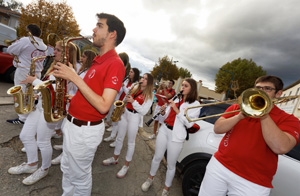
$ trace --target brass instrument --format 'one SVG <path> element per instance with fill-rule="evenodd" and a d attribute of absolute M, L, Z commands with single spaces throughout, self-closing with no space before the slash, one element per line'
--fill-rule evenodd
<path fill-rule="evenodd" d="M 62 119 L 66 116 L 67 112 L 66 111 L 66 99 L 67 83 L 65 79 L 60 78 L 56 78 L 55 83 L 56 87 L 54 91 L 52 84 L 55 81 L 49 80 L 45 81 L 34 87 L 34 90 L 37 90 L 41 92 L 42 96 L 42 106 L 44 110 L 44 117 L 47 122 L 56 122 Z M 72 41 L 82 39 L 89 39 L 93 37 L 89 36 L 85 36 L 87 37 L 80 36 L 78 37 L 64 38 L 63 41 L 63 45 L 62 58 L 61 62 L 66 65 L 68 64 L 69 50 L 68 44 Z"/>
<path fill-rule="evenodd" d="M 5 39 L 4 41 L 4 45 L 9 46 L 14 42 L 18 40 L 19 39 L 11 40 Z"/>
<path fill-rule="evenodd" d="M 124 113 L 126 104 L 127 103 L 126 101 L 118 100 L 114 102 L 115 109 L 114 110 L 111 116 L 112 123 L 113 122 L 119 122 L 117 121 L 121 120 L 121 115 Z M 136 86 L 140 84 L 140 82 L 138 83 L 133 84 L 129 91 L 128 92 L 126 96 L 129 95 L 131 95 Z"/>
<path fill-rule="evenodd" d="M 32 111 L 34 107 L 34 96 L 33 85 L 31 84 L 26 84 L 25 91 L 25 93 L 23 93 L 21 85 L 18 85 L 14 86 L 9 89 L 8 88 L 7 94 L 15 96 L 14 97 L 15 109 L 16 113 L 21 114 L 26 114 Z M 46 56 L 40 56 L 42 57 L 38 57 L 32 58 L 31 62 L 30 71 L 28 75 L 33 76 L 35 75 L 35 66 L 36 68 L 35 62 L 38 60 L 46 58 Z"/>
<path fill-rule="evenodd" d="M 252 118 L 259 118 L 269 113 L 273 107 L 273 104 L 276 104 L 286 102 L 295 99 L 299 97 L 298 95 L 293 96 L 283 97 L 271 99 L 268 95 L 268 94 L 261 90 L 255 88 L 251 88 L 246 90 L 245 90 L 238 99 L 220 102 L 213 103 L 203 104 L 197 106 L 193 106 L 186 108 L 185 112 L 185 116 L 189 122 L 193 122 L 206 119 L 223 115 L 237 112 L 241 112 L 245 115 Z M 237 110 L 218 114 L 202 117 L 194 119 L 190 119 L 187 114 L 187 110 L 200 107 L 215 105 L 222 104 L 224 103 L 235 103 L 239 104 L 240 110 Z"/>

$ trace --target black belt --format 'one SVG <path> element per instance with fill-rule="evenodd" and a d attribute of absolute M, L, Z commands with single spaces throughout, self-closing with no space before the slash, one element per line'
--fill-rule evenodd
<path fill-rule="evenodd" d="M 128 111 L 134 113 L 139 113 L 137 111 L 130 109 L 127 108 Z"/>
<path fill-rule="evenodd" d="M 80 120 L 75 118 L 70 115 L 69 113 L 67 116 L 67 119 L 74 124 L 80 127 L 82 126 L 86 126 L 86 125 L 90 124 L 91 126 L 100 124 L 102 123 L 102 119 L 98 121 L 86 121 Z M 73 122 L 72 119 L 72 117 L 73 118 Z"/>
<path fill-rule="evenodd" d="M 164 123 L 168 129 L 173 130 L 173 126 L 170 125 L 166 123 Z"/>

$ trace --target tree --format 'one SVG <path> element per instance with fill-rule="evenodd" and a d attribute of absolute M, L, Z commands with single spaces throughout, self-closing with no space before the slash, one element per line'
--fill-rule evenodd
<path fill-rule="evenodd" d="M 15 0 L 10 0 L 5 2 L 2 0 L 0 0 L 0 6 L 3 6 L 13 11 L 17 11 L 23 7 L 23 3 L 19 2 Z"/>
<path fill-rule="evenodd" d="M 167 55 L 162 58 L 159 58 L 159 64 L 155 64 L 155 65 L 151 73 L 154 78 L 159 80 L 163 78 L 165 80 L 170 80 L 172 79 L 177 80 L 179 77 L 179 71 L 175 63 L 172 62 L 174 62 L 172 58 L 171 60 Z"/>
<path fill-rule="evenodd" d="M 39 0 L 27 5 L 26 8 L 21 8 L 21 16 L 19 22 L 19 32 L 18 37 L 26 36 L 26 26 L 29 24 L 34 23 L 38 25 L 41 29 L 42 33 L 41 37 L 45 43 L 48 43 L 47 38 L 50 33 L 53 33 L 57 35 L 58 39 L 62 39 L 65 37 L 73 37 L 78 36 L 80 31 L 79 26 L 76 21 L 73 14 L 72 8 L 64 2 L 54 4 L 52 1 L 48 2 L 44 0 Z M 58 40 L 52 39 L 55 36 L 50 36 L 50 45 L 54 46 L 54 43 Z"/>
<path fill-rule="evenodd" d="M 239 88 L 236 92 L 237 96 L 238 96 L 245 90 L 249 88 L 252 88 L 256 79 L 261 76 L 266 75 L 266 71 L 262 69 L 262 66 L 257 66 L 255 62 L 252 61 L 252 59 L 248 60 L 246 59 L 242 59 L 238 58 L 229 63 L 229 62 L 222 66 L 216 75 L 215 82 L 216 87 L 215 90 L 218 93 L 227 92 L 232 81 L 232 73 L 233 75 L 234 73 L 234 78 L 233 80 L 238 81 L 238 84 Z M 229 98 L 234 98 L 234 93 L 232 89 L 230 89 Z"/>
<path fill-rule="evenodd" d="M 184 79 L 185 78 L 191 78 L 192 76 L 192 74 L 185 68 L 180 67 L 179 70 L 179 76 Z"/>

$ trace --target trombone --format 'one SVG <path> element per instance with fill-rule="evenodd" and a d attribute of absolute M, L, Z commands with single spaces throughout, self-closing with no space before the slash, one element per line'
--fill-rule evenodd
<path fill-rule="evenodd" d="M 264 115 L 269 113 L 273 107 L 273 104 L 283 103 L 295 99 L 299 97 L 298 95 L 283 97 L 271 99 L 268 95 L 268 94 L 261 90 L 255 88 L 251 88 L 242 92 L 241 96 L 234 100 L 230 100 L 226 101 L 213 103 L 203 104 L 186 108 L 184 115 L 187 119 L 189 122 L 193 122 L 206 119 L 223 115 L 237 112 L 241 112 L 245 115 L 252 118 L 259 118 L 263 116 Z M 237 110 L 218 114 L 192 119 L 187 115 L 187 111 L 194 108 L 222 104 L 225 103 L 235 103 L 239 104 L 240 110 Z"/>

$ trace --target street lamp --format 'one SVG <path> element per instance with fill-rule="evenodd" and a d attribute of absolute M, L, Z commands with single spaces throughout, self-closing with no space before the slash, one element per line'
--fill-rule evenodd
<path fill-rule="evenodd" d="M 232 74 L 232 79 L 230 83 L 230 86 L 229 86 L 225 100 L 229 99 L 228 98 L 229 92 L 231 88 L 232 82 L 234 78 L 234 74 L 231 72 L 222 68 L 220 68 L 220 70 L 228 73 Z"/>

